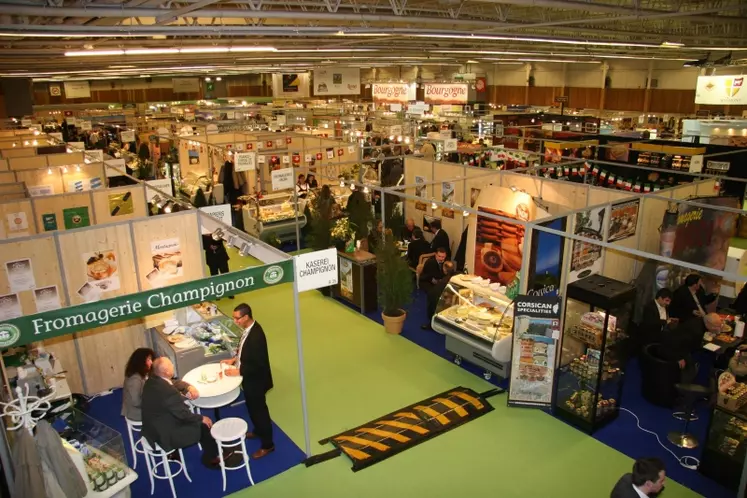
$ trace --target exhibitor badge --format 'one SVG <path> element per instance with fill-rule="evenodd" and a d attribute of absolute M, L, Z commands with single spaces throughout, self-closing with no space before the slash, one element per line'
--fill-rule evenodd
<path fill-rule="evenodd" d="M 21 334 L 19 328 L 14 325 L 10 324 L 0 324 L 0 348 L 6 348 L 11 346 L 16 343 L 19 339 Z"/>
<path fill-rule="evenodd" d="M 263 278 L 264 282 L 269 285 L 272 285 L 281 281 L 284 275 L 284 272 L 282 267 L 274 265 L 266 269 L 264 273 Z"/>

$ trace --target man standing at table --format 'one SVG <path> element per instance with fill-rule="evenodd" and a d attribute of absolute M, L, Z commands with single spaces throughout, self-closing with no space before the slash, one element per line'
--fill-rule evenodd
<path fill-rule="evenodd" d="M 241 338 L 236 356 L 232 359 L 220 361 L 236 367 L 226 370 L 226 375 L 233 376 L 241 375 L 245 401 L 251 421 L 254 426 L 254 432 L 246 433 L 249 439 L 259 438 L 261 442 L 261 448 L 250 457 L 254 459 L 261 458 L 272 452 L 275 448 L 272 436 L 272 422 L 266 400 L 266 392 L 273 388 L 273 383 L 269 359 L 266 337 L 262 328 L 253 318 L 252 310 L 249 305 L 242 303 L 235 308 L 233 314 L 233 321 L 245 331 Z"/>

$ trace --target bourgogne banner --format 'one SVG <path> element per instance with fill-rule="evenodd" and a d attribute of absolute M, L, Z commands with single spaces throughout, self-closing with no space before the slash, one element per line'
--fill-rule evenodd
<path fill-rule="evenodd" d="M 374 83 L 372 86 L 372 97 L 375 102 L 388 103 L 403 103 L 403 104 L 416 99 L 414 88 L 412 85 L 405 83 Z"/>
<path fill-rule="evenodd" d="M 468 85 L 459 83 L 450 84 L 434 83 L 425 84 L 424 100 L 426 103 L 439 104 L 466 104 L 468 101 Z"/>
<path fill-rule="evenodd" d="M 125 321 L 195 304 L 208 300 L 218 299 L 235 293 L 256 290 L 278 284 L 293 281 L 293 263 L 289 260 L 277 263 L 229 273 L 176 285 L 120 296 L 110 299 L 19 317 L 0 324 L 0 349 L 28 344 L 34 342 L 114 323 Z"/>

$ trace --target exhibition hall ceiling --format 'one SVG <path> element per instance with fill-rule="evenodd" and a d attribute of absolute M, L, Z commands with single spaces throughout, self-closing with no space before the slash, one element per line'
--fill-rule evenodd
<path fill-rule="evenodd" d="M 601 64 L 618 60 L 667 60 L 683 64 L 693 61 L 703 67 L 747 64 L 747 3 L 743 0 L 594 0 L 590 1 L 526 0 L 25 0 L 4 0 L 0 5 L 0 75 L 42 78 L 94 78 L 202 74 L 242 74 L 254 72 L 298 71 L 335 64 L 359 67 L 396 66 L 460 66 L 472 64 L 517 64 L 561 61 L 579 64 Z"/>

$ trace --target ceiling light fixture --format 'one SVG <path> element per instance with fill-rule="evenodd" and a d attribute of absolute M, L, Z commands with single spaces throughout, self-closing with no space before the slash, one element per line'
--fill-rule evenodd
<path fill-rule="evenodd" d="M 512 41 L 542 43 L 557 44 L 602 46 L 621 47 L 657 48 L 661 45 L 631 42 L 612 42 L 585 40 L 576 40 L 564 39 L 511 36 L 487 35 L 468 35 L 470 36 L 451 34 L 414 34 L 409 36 L 421 38 L 435 38 L 450 39 L 471 40 L 483 40 Z"/>
<path fill-rule="evenodd" d="M 216 53 L 241 52 L 274 52 L 278 50 L 273 47 L 263 46 L 240 46 L 236 47 L 219 47 L 155 48 L 129 49 L 121 50 L 96 50 L 74 51 L 65 52 L 65 56 L 70 57 L 93 56 L 132 55 L 150 55 L 183 54 Z"/>
<path fill-rule="evenodd" d="M 660 46 L 662 47 L 669 48 L 679 48 L 684 47 L 684 43 L 675 42 L 665 41 L 663 42 L 662 42 Z"/>

